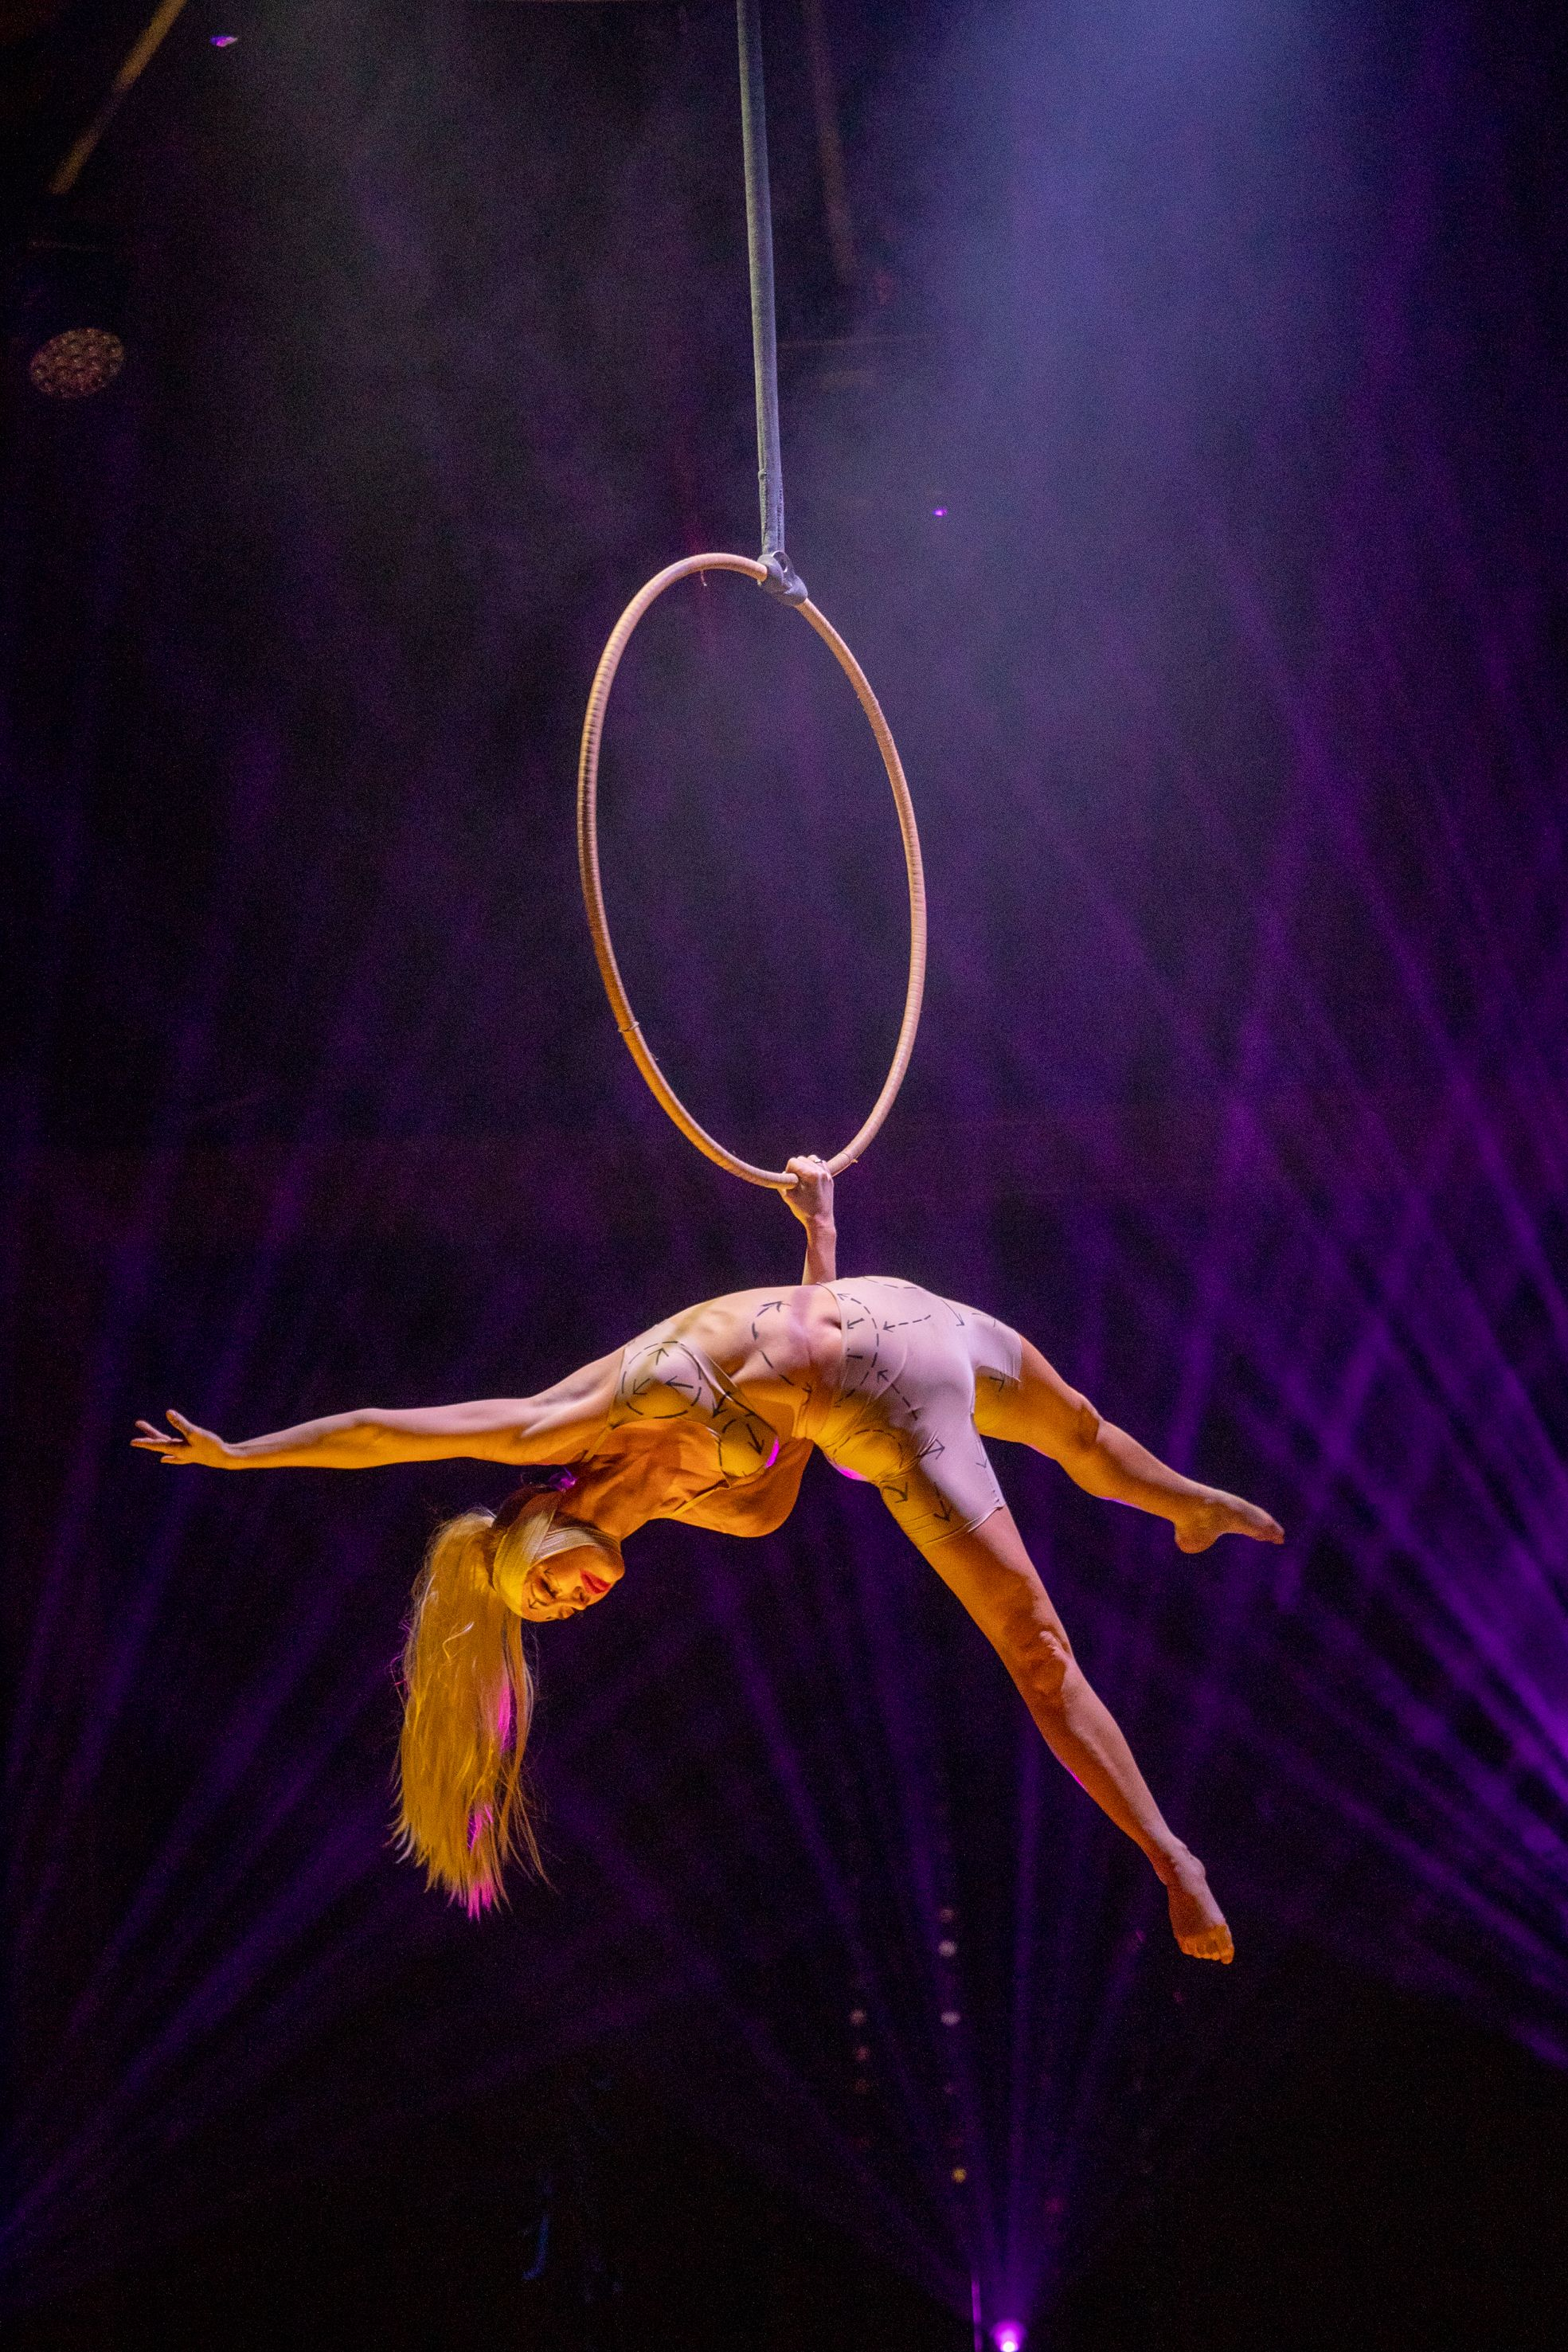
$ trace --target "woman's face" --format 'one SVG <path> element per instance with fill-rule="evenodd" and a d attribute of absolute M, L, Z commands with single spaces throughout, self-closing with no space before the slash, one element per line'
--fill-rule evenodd
<path fill-rule="evenodd" d="M 604 1598 L 625 1572 L 619 1552 L 607 1552 L 596 1543 L 584 1541 L 555 1554 L 533 1566 L 525 1583 L 526 1613 L 532 1622 L 549 1622 L 575 1615 Z M 565 1516 L 558 1513 L 557 1526 L 562 1528 L 572 1524 Z"/>

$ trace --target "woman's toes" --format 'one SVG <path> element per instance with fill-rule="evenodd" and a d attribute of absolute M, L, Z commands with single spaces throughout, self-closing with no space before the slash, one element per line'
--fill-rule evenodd
<path fill-rule="evenodd" d="M 1234 1960 L 1234 1944 L 1228 1927 L 1220 1926 L 1203 1930 L 1194 1936 L 1179 1938 L 1181 1949 L 1188 1956 L 1228 1965 Z"/>

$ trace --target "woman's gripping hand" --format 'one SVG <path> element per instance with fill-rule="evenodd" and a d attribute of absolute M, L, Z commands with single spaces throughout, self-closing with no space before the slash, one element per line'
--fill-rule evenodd
<path fill-rule="evenodd" d="M 795 1179 L 793 1187 L 782 1194 L 790 1211 L 808 1229 L 818 1223 L 834 1223 L 834 1180 L 824 1160 L 815 1155 L 804 1154 L 792 1157 L 787 1163 L 787 1172 Z"/>
<path fill-rule="evenodd" d="M 831 1282 L 836 1276 L 836 1229 L 833 1201 L 833 1179 L 823 1160 L 814 1155 L 796 1155 L 786 1164 L 794 1184 L 782 1194 L 792 1213 L 807 1229 L 807 1251 L 801 1283 L 808 1286 Z"/>

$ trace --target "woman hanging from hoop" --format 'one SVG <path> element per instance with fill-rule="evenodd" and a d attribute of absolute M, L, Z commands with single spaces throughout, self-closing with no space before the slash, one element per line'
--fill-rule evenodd
<path fill-rule="evenodd" d="M 301 1466 L 352 1469 L 459 1455 L 527 1466 L 530 1475 L 497 1512 L 469 1510 L 437 1529 L 415 1589 L 405 1651 L 399 1826 L 402 1845 L 475 1914 L 497 1899 L 507 1862 L 520 1850 L 537 1863 L 521 1770 L 534 1695 L 520 1628 L 573 1615 L 604 1599 L 623 1575 L 622 1542 L 653 1517 L 751 1537 L 772 1533 L 790 1513 L 813 1444 L 841 1470 L 875 1485 L 895 1518 L 998 1650 L 1051 1750 L 1149 1860 L 1166 1889 L 1176 1939 L 1188 1955 L 1228 1962 L 1232 1940 L 1200 1863 L 1167 1826 L 1114 1720 L 1089 1685 L 998 1487 L 982 1440 L 1020 1443 L 1057 1461 L 1082 1489 L 1169 1519 L 1183 1551 L 1199 1552 L 1227 1532 L 1280 1543 L 1281 1527 L 1258 1507 L 1177 1475 L 1097 1413 L 1027 1340 L 990 1318 L 889 1277 L 837 1280 L 832 1177 L 819 1159 L 790 1160 L 794 1189 L 784 1196 L 809 1236 L 801 1284 L 742 1291 L 692 1307 L 531 1398 L 340 1413 L 232 1445 L 171 1412 L 172 1433 L 142 1422 L 133 1444 L 170 1463 L 243 1469 Z"/>

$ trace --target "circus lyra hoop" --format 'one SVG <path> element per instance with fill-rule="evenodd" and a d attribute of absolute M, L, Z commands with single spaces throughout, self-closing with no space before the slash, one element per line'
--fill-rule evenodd
<path fill-rule="evenodd" d="M 712 1161 L 752 1184 L 787 1191 L 792 1182 L 787 1171 L 758 1167 L 727 1150 L 692 1115 L 668 1082 L 632 1012 L 611 940 L 601 875 L 597 819 L 598 773 L 601 735 L 610 695 L 623 654 L 639 622 L 665 591 L 694 573 L 729 571 L 764 585 L 770 576 L 763 562 L 737 554 L 713 552 L 693 555 L 669 566 L 646 583 L 623 612 L 604 648 L 592 683 L 582 736 L 579 770 L 578 840 L 581 885 L 596 960 L 620 1032 L 650 1089 L 676 1127 Z M 852 653 L 823 614 L 806 598 L 795 606 L 831 650 L 852 686 L 880 751 L 892 791 L 902 837 L 910 912 L 910 945 L 907 983 L 902 1021 L 889 1072 L 869 1116 L 851 1141 L 827 1162 L 835 1175 L 856 1160 L 879 1131 L 899 1091 L 911 1056 L 922 1005 L 926 951 L 926 920 L 924 877 L 915 816 L 896 746 L 874 693 Z"/>

